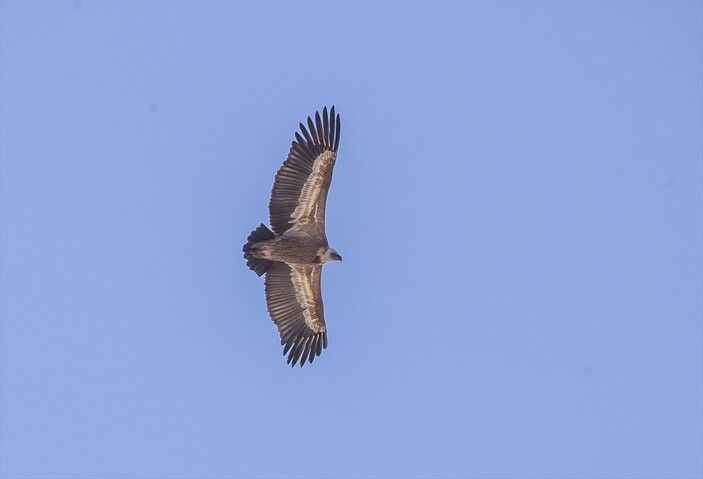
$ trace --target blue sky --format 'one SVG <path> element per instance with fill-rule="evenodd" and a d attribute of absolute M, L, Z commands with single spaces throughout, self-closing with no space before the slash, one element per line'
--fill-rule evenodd
<path fill-rule="evenodd" d="M 703 476 L 703 46 L 703 6 L 700 2 L 596 3 L 140 3 L 72 2 L 3 2 L 0 8 L 0 115 L 1 203 L 0 474 L 3 478 L 202 477 L 694 478 Z M 264 305 L 263 282 L 245 267 L 240 248 L 250 230 L 266 219 L 269 189 L 299 122 L 320 107 L 335 104 L 342 117 L 341 147 L 327 209 L 327 234 L 345 261 L 324 267 L 323 290 L 330 345 L 314 365 L 288 368 Z"/>

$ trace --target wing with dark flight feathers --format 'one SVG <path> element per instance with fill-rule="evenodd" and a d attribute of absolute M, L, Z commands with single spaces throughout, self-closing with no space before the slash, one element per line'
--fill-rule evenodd
<path fill-rule="evenodd" d="M 327 347 L 327 336 L 321 292 L 321 265 L 290 265 L 276 261 L 266 273 L 265 288 L 267 306 L 270 316 L 278 328 L 284 355 L 288 354 L 287 362 L 294 366 L 299 360 L 301 368 L 308 361 L 312 364 L 314 357 L 321 355 L 321 350 Z"/>
<path fill-rule="evenodd" d="M 324 224 L 325 206 L 340 138 L 340 118 L 333 105 L 328 115 L 326 106 L 321 113 L 316 111 L 315 119 L 307 118 L 307 128 L 300 122 L 301 133 L 296 133 L 286 160 L 276 174 L 269 205 L 270 223 L 274 232 L 279 235 L 294 227 L 304 229 L 312 234 L 324 235 Z"/>

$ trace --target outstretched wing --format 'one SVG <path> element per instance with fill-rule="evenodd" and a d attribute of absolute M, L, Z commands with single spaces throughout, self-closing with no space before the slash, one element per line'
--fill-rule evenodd
<path fill-rule="evenodd" d="M 269 205 L 270 223 L 274 232 L 279 235 L 294 227 L 303 227 L 310 233 L 324 235 L 324 224 L 325 206 L 340 138 L 340 119 L 332 105 L 329 116 L 326 107 L 322 110 L 322 116 L 316 111 L 314 123 L 310 117 L 307 118 L 307 128 L 300 122 L 300 128 L 302 135 L 296 132 L 295 137 L 286 160 L 276 174 Z"/>
<path fill-rule="evenodd" d="M 321 265 L 313 266 L 290 265 L 276 261 L 266 273 L 265 288 L 268 311 L 278 329 L 284 349 L 283 354 L 288 354 L 287 362 L 294 366 L 299 359 L 301 368 L 307 359 L 311 364 L 315 356 L 320 356 L 322 349 L 327 348 L 327 334 L 324 320 L 323 305 L 321 294 Z"/>

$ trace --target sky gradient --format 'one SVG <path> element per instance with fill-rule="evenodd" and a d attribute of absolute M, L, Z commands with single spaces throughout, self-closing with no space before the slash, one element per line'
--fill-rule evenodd
<path fill-rule="evenodd" d="M 2 2 L 0 9 L 0 394 L 0 477 L 5 478 L 445 477 L 450 478 L 699 478 L 703 476 L 703 10 L 702 2 L 542 3 L 124 3 L 72 2 Z M 327 208 L 327 236 L 345 260 L 324 267 L 322 284 L 330 346 L 311 366 L 286 367 L 275 328 L 266 314 L 262 280 L 246 268 L 240 249 L 250 230 L 266 220 L 270 187 L 300 120 L 333 103 L 343 118 L 340 149 Z"/>

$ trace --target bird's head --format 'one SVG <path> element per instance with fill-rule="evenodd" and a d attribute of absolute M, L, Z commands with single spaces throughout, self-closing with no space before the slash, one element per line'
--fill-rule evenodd
<path fill-rule="evenodd" d="M 325 263 L 333 261 L 342 261 L 342 256 L 337 253 L 337 251 L 332 248 L 327 248 L 320 256 L 320 261 L 321 263 Z"/>

